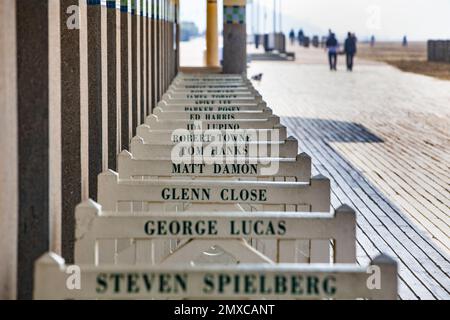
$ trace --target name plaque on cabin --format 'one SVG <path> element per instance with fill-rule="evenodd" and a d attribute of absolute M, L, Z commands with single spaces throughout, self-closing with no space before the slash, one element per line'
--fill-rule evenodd
<path fill-rule="evenodd" d="M 171 173 L 177 175 L 196 174 L 200 175 L 205 174 L 209 174 L 229 176 L 230 175 L 234 176 L 237 175 L 251 175 L 253 176 L 258 174 L 259 165 L 254 163 L 246 163 L 238 164 L 240 163 L 230 164 L 214 164 L 208 165 L 203 163 L 199 164 L 191 163 L 172 163 L 172 169 Z"/>
<path fill-rule="evenodd" d="M 237 112 L 241 111 L 241 107 L 237 106 L 227 106 L 207 107 L 200 107 L 194 106 L 196 107 L 186 107 L 185 106 L 184 111 L 189 112 Z"/>
<path fill-rule="evenodd" d="M 210 88 L 229 89 L 233 89 L 239 87 L 245 87 L 239 84 L 233 85 L 217 85 L 211 84 L 205 85 L 199 84 L 197 85 L 185 85 L 184 88 L 189 89 L 206 89 Z"/>
<path fill-rule="evenodd" d="M 260 237 L 264 236 L 268 237 L 283 236 L 287 234 L 287 224 L 285 220 L 280 220 L 274 221 L 267 219 L 224 219 L 220 220 L 212 219 L 199 220 L 189 219 L 180 219 L 174 220 L 162 219 L 154 220 L 150 220 L 145 223 L 144 228 L 145 234 L 149 236 L 184 236 L 199 236 L 238 237 L 242 236 L 255 237 Z"/>
<path fill-rule="evenodd" d="M 110 296 L 119 295 L 135 295 L 144 294 L 156 297 L 173 296 L 188 296 L 193 297 L 206 295 L 219 297 L 224 296 L 231 297 L 236 296 L 281 297 L 286 296 L 294 298 L 307 297 L 332 297 L 337 293 L 338 283 L 337 279 L 334 275 L 324 274 L 286 272 L 265 272 L 261 271 L 257 273 L 235 272 L 172 272 L 100 272 L 93 274 L 95 281 L 95 290 L 97 294 Z"/>
<path fill-rule="evenodd" d="M 218 100 L 193 100 L 193 103 L 196 105 L 216 105 L 214 104 L 221 105 L 229 105 L 233 103 L 233 101 L 231 100 L 225 100 L 227 99 L 222 100 L 216 99 Z"/>
<path fill-rule="evenodd" d="M 227 79 L 221 78 L 212 78 L 205 80 L 206 79 L 196 78 L 185 78 L 181 81 L 188 82 L 203 82 L 205 81 L 219 83 L 224 82 L 222 83 L 231 82 L 237 82 L 241 80 L 240 78 L 231 78 Z"/>
<path fill-rule="evenodd" d="M 239 142 L 248 142 L 257 141 L 257 135 L 255 134 L 238 133 L 228 132 L 224 132 L 216 131 L 218 132 L 206 133 L 199 133 L 179 134 L 173 133 L 170 140 L 174 143 L 188 142 L 193 143 L 197 142 L 199 143 L 226 142 L 230 142 L 234 143 Z"/>
<path fill-rule="evenodd" d="M 232 146 L 209 146 L 205 147 L 201 146 L 198 147 L 194 146 L 178 146 L 173 150 L 173 154 L 176 150 L 178 158 L 179 157 L 201 156 L 214 157 L 229 156 L 240 157 L 244 157 L 249 156 L 250 152 L 250 146 L 246 145 L 236 145 Z M 255 147 L 254 152 L 256 153 Z"/>
<path fill-rule="evenodd" d="M 193 114 L 189 114 L 189 120 L 196 120 L 215 121 L 236 120 L 235 114 L 231 113 L 223 113 L 219 114 L 209 113 L 205 114 L 191 113 Z"/>
<path fill-rule="evenodd" d="M 210 201 L 231 202 L 239 203 L 242 202 L 249 202 L 262 203 L 267 202 L 267 189 L 262 188 L 246 189 L 218 188 L 220 189 L 200 188 L 176 187 L 171 187 L 161 189 L 161 200 L 168 201 L 187 201 L 206 202 Z"/>
<path fill-rule="evenodd" d="M 241 128 L 240 124 L 236 123 L 208 123 L 204 124 L 200 123 L 201 124 L 195 123 L 189 123 L 187 124 L 186 125 L 186 129 L 190 131 L 195 130 L 224 130 L 238 130 Z"/>
<path fill-rule="evenodd" d="M 232 94 L 236 92 L 235 90 L 229 89 L 219 90 L 221 89 L 213 90 L 200 90 L 192 89 L 188 91 L 190 92 L 188 93 L 193 94 L 207 94 L 211 93 L 222 94 Z"/>
<path fill-rule="evenodd" d="M 238 97 L 237 95 L 229 94 L 219 94 L 216 93 L 208 95 L 204 94 L 186 94 L 186 99 L 237 99 Z"/>

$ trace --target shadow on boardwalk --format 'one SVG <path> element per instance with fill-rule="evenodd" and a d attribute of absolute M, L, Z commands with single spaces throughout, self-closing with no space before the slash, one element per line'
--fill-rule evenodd
<path fill-rule="evenodd" d="M 313 137 L 324 140 L 327 142 L 351 142 L 382 143 L 384 141 L 362 125 L 354 122 L 350 122 L 334 120 L 324 119 L 296 118 L 292 118 L 297 120 L 302 128 L 314 126 L 317 132 Z M 352 132 L 352 135 L 342 134 L 345 132 Z M 309 132 L 304 132 L 306 133 L 305 137 L 309 136 L 311 138 Z"/>
<path fill-rule="evenodd" d="M 358 263 L 363 264 L 381 252 L 389 254 L 398 259 L 400 272 L 399 287 L 399 294 L 401 299 L 450 299 L 450 265 L 449 258 L 442 250 L 438 248 L 427 234 L 421 230 L 390 201 L 383 194 L 378 188 L 371 184 L 358 169 L 354 167 L 337 151 L 333 147 L 333 143 L 348 143 L 352 142 L 369 143 L 384 143 L 381 139 L 359 124 L 351 122 L 295 117 L 284 117 L 281 122 L 288 127 L 288 133 L 298 139 L 300 151 L 309 153 L 313 160 L 313 174 L 322 173 L 331 178 L 332 194 L 332 206 L 335 208 L 344 203 L 348 204 L 357 209 L 358 215 L 357 239 L 358 243 Z"/>

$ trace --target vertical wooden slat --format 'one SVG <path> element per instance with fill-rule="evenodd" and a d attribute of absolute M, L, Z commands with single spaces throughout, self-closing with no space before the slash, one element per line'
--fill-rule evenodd
<path fill-rule="evenodd" d="M 19 210 L 18 251 L 18 299 L 30 299 L 32 295 L 32 285 L 34 261 L 41 255 L 49 249 L 49 97 L 48 24 L 48 1 L 16 1 L 17 47 L 17 96 L 18 118 Z"/>
<path fill-rule="evenodd" d="M 167 58 L 166 43 L 166 29 L 165 12 L 166 0 L 162 0 L 162 53 L 163 51 L 162 58 L 162 64 L 163 68 L 162 81 L 163 88 L 162 89 L 162 94 L 165 92 L 166 88 L 166 62 Z"/>
<path fill-rule="evenodd" d="M 310 243 L 310 263 L 330 263 L 331 261 L 330 248 L 330 240 L 311 240 Z"/>
<path fill-rule="evenodd" d="M 62 160 L 62 130 L 61 86 L 62 77 L 61 72 L 61 32 L 60 1 L 50 1 L 48 14 L 49 28 L 48 36 L 49 38 L 49 59 L 52 63 L 49 64 L 49 169 L 49 205 L 50 219 L 49 223 L 50 233 L 50 250 L 61 255 L 61 227 L 62 205 L 62 170 L 61 166 Z"/>
<path fill-rule="evenodd" d="M 139 20 L 139 31 L 140 35 L 138 39 L 139 45 L 139 63 L 140 67 L 138 68 L 140 81 L 139 86 L 140 93 L 138 97 L 139 99 L 139 112 L 140 110 L 139 124 L 142 124 L 144 122 L 146 114 L 145 113 L 145 86 L 146 82 L 145 75 L 145 55 L 144 51 L 145 47 L 145 31 L 144 24 L 145 20 L 144 11 L 144 0 L 138 0 L 140 9 Z"/>
<path fill-rule="evenodd" d="M 129 43 L 130 49 L 129 55 L 130 59 L 129 64 L 130 83 L 129 81 L 130 89 L 130 95 L 129 99 L 131 107 L 131 113 L 130 134 L 132 138 L 136 133 L 136 129 L 138 125 L 138 93 L 137 89 L 138 85 L 137 80 L 137 39 L 137 17 L 136 6 L 137 0 L 130 0 L 130 9 L 129 24 L 130 35 Z"/>
<path fill-rule="evenodd" d="M 178 73 L 180 64 L 180 30 L 179 17 L 180 11 L 179 0 L 174 0 L 176 1 L 175 16 L 176 37 L 176 60 L 175 71 L 175 75 Z"/>
<path fill-rule="evenodd" d="M 151 75 L 152 69 L 152 53 L 151 32 L 152 28 L 151 21 L 151 0 L 145 0 L 146 2 L 146 26 L 147 30 L 146 37 L 146 77 L 147 79 L 146 98 L 147 103 L 146 108 L 146 113 L 147 115 L 151 114 L 152 110 L 152 79 Z"/>
<path fill-rule="evenodd" d="M 135 250 L 136 264 L 141 265 L 147 265 L 145 266 L 151 265 L 152 261 L 152 241 L 150 240 L 136 240 L 135 245 Z"/>
<path fill-rule="evenodd" d="M 116 263 L 116 258 L 117 252 L 116 254 L 117 246 L 117 241 L 113 239 L 102 239 L 97 241 L 96 245 L 98 250 L 96 250 L 98 255 L 97 258 L 98 265 L 112 265 Z"/>
<path fill-rule="evenodd" d="M 278 258 L 277 263 L 309 263 L 310 251 L 309 253 L 310 247 L 310 241 L 306 240 L 278 240 Z"/>
<path fill-rule="evenodd" d="M 82 52 L 81 63 L 87 64 L 86 74 L 82 78 L 82 82 L 87 80 L 87 99 L 88 127 L 86 132 L 82 127 L 82 134 L 88 133 L 88 150 L 89 172 L 89 198 L 96 200 L 97 196 L 97 175 L 102 172 L 103 162 L 103 127 L 102 123 L 103 119 L 102 100 L 102 70 L 101 47 L 101 8 L 99 0 L 81 0 L 86 2 L 86 6 L 80 7 L 82 16 L 86 16 L 85 24 L 81 25 L 80 32 L 85 35 L 80 37 L 84 41 L 81 52 Z M 82 90 L 86 90 L 85 86 Z"/>
<path fill-rule="evenodd" d="M 60 57 L 58 62 L 53 61 L 58 57 L 52 57 L 53 65 L 60 68 L 59 72 L 60 82 L 60 104 L 61 134 L 61 208 L 62 214 L 61 223 L 62 255 L 68 263 L 73 262 L 74 231 L 75 227 L 74 211 L 77 204 L 81 202 L 82 194 L 82 179 L 87 180 L 87 170 L 83 171 L 86 175 L 82 177 L 81 146 L 80 80 L 80 21 L 78 0 L 60 0 L 55 2 L 59 7 L 59 27 L 60 39 L 59 43 Z M 58 78 L 50 83 L 57 85 Z"/>
<path fill-rule="evenodd" d="M 80 78 L 80 151 L 81 173 L 81 196 L 82 200 L 87 200 L 89 197 L 89 136 L 88 132 L 89 122 L 89 102 L 88 91 L 89 87 L 88 78 L 87 47 L 88 40 L 87 39 L 87 3 L 84 1 L 79 1 L 79 19 L 80 23 L 79 42 L 79 48 Z M 82 33 L 81 30 L 85 30 Z"/>
<path fill-rule="evenodd" d="M 107 128 L 108 126 L 107 135 L 108 136 L 107 143 L 107 150 L 108 168 L 116 171 L 117 163 L 116 157 L 119 152 L 118 145 L 118 123 L 117 86 L 117 25 L 116 26 L 117 20 L 116 0 L 107 0 L 106 4 L 107 8 L 106 17 L 106 48 L 107 70 Z"/>
<path fill-rule="evenodd" d="M 157 0 L 156 5 L 156 26 L 157 24 L 156 33 L 156 44 L 157 66 L 156 64 L 157 70 L 156 68 L 157 76 L 157 81 L 156 85 L 157 89 L 157 102 L 159 102 L 161 98 L 161 94 L 162 90 L 161 85 L 161 66 L 162 68 L 161 59 L 161 0 Z"/>
<path fill-rule="evenodd" d="M 151 0 L 151 27 L 152 25 L 151 32 L 151 44 L 152 70 L 151 74 L 152 82 L 152 110 L 156 106 L 157 100 L 157 72 L 158 68 L 157 61 L 157 39 L 156 32 L 157 34 L 156 11 L 156 0 Z"/>
<path fill-rule="evenodd" d="M 168 0 L 167 13 L 167 18 L 168 32 L 167 30 L 168 36 L 167 40 L 168 56 L 168 63 L 167 67 L 168 73 L 167 85 L 170 85 L 171 80 L 172 76 L 172 67 L 171 69 L 172 63 L 172 50 L 171 46 L 172 32 L 171 12 L 172 4 L 172 0 Z"/>
<path fill-rule="evenodd" d="M 171 78 L 171 65 L 172 61 L 171 50 L 171 45 L 170 47 L 171 41 L 171 21 L 170 16 L 172 0 L 168 0 L 167 3 L 167 38 L 166 43 L 168 55 L 167 72 L 167 89 L 169 85 Z"/>
<path fill-rule="evenodd" d="M 135 66 L 136 72 L 136 110 L 137 114 L 136 127 L 141 124 L 142 114 L 142 99 L 141 101 L 142 93 L 142 72 L 141 74 L 142 66 L 142 59 L 141 61 L 142 53 L 142 30 L 141 26 L 142 18 L 141 4 L 142 4 L 141 0 L 135 0 L 135 7 L 136 35 L 135 44 L 136 42 L 136 62 Z"/>
<path fill-rule="evenodd" d="M 162 0 L 162 52 L 162 82 L 162 95 L 166 90 L 166 79 L 167 73 L 166 75 L 167 59 L 167 51 L 166 44 L 167 32 L 166 28 L 167 26 L 165 13 L 166 15 L 166 0 Z"/>
<path fill-rule="evenodd" d="M 164 10 L 164 0 L 160 0 L 160 20 L 159 18 L 160 24 L 160 67 L 161 65 L 160 72 L 160 82 L 161 80 L 160 87 L 160 97 L 164 91 L 164 61 L 165 57 L 164 44 L 164 16 L 163 18 Z"/>
<path fill-rule="evenodd" d="M 108 77 L 108 30 L 108 23 L 107 2 L 104 0 L 100 0 L 100 42 L 101 76 L 101 110 L 102 115 L 101 119 L 102 129 L 102 137 L 101 141 L 102 151 L 102 171 L 108 170 L 108 157 L 109 159 L 108 144 L 109 140 L 108 133 L 108 119 L 109 115 L 108 104 L 108 88 L 109 84 Z"/>
<path fill-rule="evenodd" d="M 348 206 L 344 205 L 336 209 L 335 213 L 335 217 L 342 225 L 342 229 L 346 230 L 334 241 L 334 252 L 335 250 L 334 259 L 334 263 L 354 263 L 356 260 L 356 218 L 356 214 L 354 210 Z"/>
<path fill-rule="evenodd" d="M 172 0 L 168 0 L 167 10 L 167 14 L 168 36 L 167 40 L 168 56 L 168 63 L 167 67 L 168 73 L 167 85 L 169 86 L 172 78 L 172 45 L 171 47 L 172 39 L 172 23 L 171 18 Z"/>
<path fill-rule="evenodd" d="M 2 154 L 0 158 L 0 250 L 3 259 L 0 259 L 0 300 L 16 298 L 17 262 L 17 236 L 18 214 L 18 134 L 17 130 L 18 122 L 17 95 L 17 70 L 16 47 L 17 43 L 16 32 L 16 0 L 3 2 L 0 8 L 0 104 L 2 108 L 2 114 L 0 121 L 2 132 L 0 136 L 0 147 Z"/>
<path fill-rule="evenodd" d="M 122 78 L 121 71 L 122 67 L 121 60 L 121 32 L 122 28 L 121 15 L 121 0 L 115 0 L 116 20 L 115 25 L 116 43 L 116 55 L 115 53 L 116 61 L 115 69 L 116 77 L 116 104 L 117 120 L 116 124 L 117 128 L 117 148 L 116 163 L 117 161 L 117 156 L 122 150 L 122 119 L 121 115 L 122 105 Z"/>
<path fill-rule="evenodd" d="M 164 42 L 164 34 L 165 36 L 164 27 L 164 0 L 160 0 L 160 20 L 159 18 L 160 24 L 160 63 L 161 67 L 160 72 L 160 101 L 162 98 L 162 96 L 164 92 L 164 63 L 165 59 Z"/>
<path fill-rule="evenodd" d="M 141 0 L 142 4 L 142 15 L 141 20 L 142 18 L 141 25 L 142 35 L 141 58 L 141 66 L 142 64 L 141 73 L 142 83 L 141 88 L 142 92 L 141 105 L 141 122 L 144 123 L 147 116 L 147 100 L 148 96 L 147 91 L 147 84 L 148 80 L 147 75 L 147 31 L 148 33 L 147 25 L 146 0 Z"/>
<path fill-rule="evenodd" d="M 156 28 L 154 20 L 155 15 L 154 10 L 155 5 L 154 4 L 154 0 L 148 0 L 149 12 L 148 11 L 149 19 L 149 37 L 148 35 L 149 40 L 148 44 L 149 50 L 149 77 L 150 81 L 149 86 L 150 104 L 149 109 L 151 114 L 156 106 L 155 102 L 156 100 L 155 96 L 156 92 L 155 87 L 155 75 L 156 65 L 155 60 L 156 62 L 155 53 L 155 32 Z"/>
<path fill-rule="evenodd" d="M 121 96 L 120 100 L 121 134 L 121 150 L 128 150 L 131 137 L 129 134 L 129 122 L 130 117 L 129 108 L 129 80 L 128 47 L 128 0 L 121 0 L 120 7 L 120 59 L 118 62 L 120 66 L 121 90 L 120 88 Z"/>
<path fill-rule="evenodd" d="M 170 24 L 170 5 L 171 1 L 167 0 L 166 3 L 166 28 L 167 32 L 166 39 L 167 57 L 166 74 L 167 74 L 166 81 L 166 90 L 164 90 L 165 92 L 169 88 L 170 80 L 170 68 L 172 61 L 172 56 L 170 46 L 170 42 L 171 34 L 170 29 L 171 31 Z"/>
<path fill-rule="evenodd" d="M 177 21 L 176 23 L 177 15 L 177 9 L 178 5 L 177 4 L 177 0 L 173 0 L 173 5 L 172 20 L 173 30 L 172 34 L 173 36 L 173 40 L 171 45 L 173 46 L 173 74 L 172 81 L 175 76 L 176 76 L 177 70 L 178 59 L 177 56 L 177 34 L 178 36 L 177 27 Z"/>
<path fill-rule="evenodd" d="M 128 19 L 127 28 L 127 52 L 128 76 L 128 133 L 129 141 L 131 141 L 133 134 L 133 121 L 134 117 L 133 112 L 133 97 L 134 93 L 133 88 L 133 67 L 132 63 L 133 57 L 133 24 L 132 22 L 133 8 L 132 8 L 134 0 L 128 0 L 128 4 L 127 21 Z"/>

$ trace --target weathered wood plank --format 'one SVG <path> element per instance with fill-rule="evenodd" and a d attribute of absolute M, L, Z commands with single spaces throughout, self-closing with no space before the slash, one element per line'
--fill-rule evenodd
<path fill-rule="evenodd" d="M 345 188 L 345 194 L 342 193 L 341 198 L 345 201 L 349 201 L 360 210 L 370 205 L 371 210 L 378 210 L 377 206 L 373 207 L 374 202 L 363 193 L 358 192 L 358 196 L 363 196 L 361 200 L 355 197 L 354 189 L 347 187 L 349 183 L 357 186 L 361 186 L 358 182 L 354 180 L 354 176 L 348 174 L 354 170 L 333 151 L 322 140 L 304 138 L 304 144 L 307 145 L 310 143 L 317 144 L 313 151 L 309 151 L 307 146 L 305 149 L 320 159 L 324 169 L 333 177 L 336 182 L 332 187 L 334 191 L 337 186 Z M 436 280 L 426 275 L 430 269 L 438 270 L 430 262 L 426 269 L 422 269 L 421 260 L 420 264 L 411 259 L 413 256 L 408 252 L 414 248 L 422 250 L 413 243 L 405 249 L 404 244 L 394 249 L 395 254 L 401 259 L 406 258 L 405 262 L 400 262 L 408 266 L 409 277 L 405 269 L 401 267 L 400 276 L 402 278 L 406 277 L 406 282 L 413 288 L 414 292 L 423 298 L 431 298 L 430 291 L 425 291 L 422 282 L 423 277 L 428 284 L 428 290 L 432 290 L 434 297 L 444 297 L 448 295 L 446 291 L 439 287 L 439 283 L 446 280 L 446 275 L 441 273 L 441 276 Z M 362 226 L 367 229 L 371 239 L 373 236 L 373 232 L 377 230 L 381 231 L 381 242 L 377 243 L 379 247 L 386 239 L 390 238 L 394 241 L 389 241 L 389 244 L 398 243 L 397 236 L 392 236 L 395 226 L 392 226 L 388 229 L 384 229 L 383 224 L 380 220 L 371 218 L 374 217 L 370 211 L 362 211 L 369 215 L 369 222 Z M 317 129 L 312 126 L 308 126 L 304 129 L 311 133 L 315 133 Z M 360 179 L 360 183 L 363 183 L 363 187 L 367 189 L 372 189 L 363 179 Z M 420 273 L 420 282 L 416 271 L 421 269 L 424 270 L 425 274 Z M 299 123 L 294 123 L 290 126 L 299 128 Z M 385 251 L 389 249 L 383 245 L 381 251 Z M 341 179 L 341 175 L 346 176 L 345 180 Z M 403 233 L 397 226 L 397 231 Z M 322 157 L 322 152 L 327 155 Z M 358 220 L 360 224 L 364 220 Z M 339 170 L 333 169 L 339 167 Z"/>

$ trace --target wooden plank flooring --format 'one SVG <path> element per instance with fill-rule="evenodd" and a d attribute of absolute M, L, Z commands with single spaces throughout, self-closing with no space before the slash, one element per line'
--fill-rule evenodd
<path fill-rule="evenodd" d="M 264 73 L 263 81 L 255 84 L 276 114 L 280 115 L 290 134 L 299 139 L 299 148 L 312 156 L 315 174 L 320 172 L 332 179 L 332 206 L 336 207 L 345 202 L 357 209 L 358 215 L 358 260 L 361 265 L 382 251 L 398 259 L 400 271 L 400 299 L 450 299 L 450 263 L 449 254 L 450 197 L 449 142 L 450 108 L 443 103 L 450 94 L 450 81 L 445 93 L 446 83 L 419 76 L 406 74 L 384 65 L 374 65 L 360 66 L 361 71 L 351 75 L 344 72 L 332 75 L 320 65 L 304 65 L 286 62 L 277 63 L 254 62 L 248 74 Z M 408 97 L 408 104 L 400 98 Z M 360 83 L 365 82 L 364 91 Z"/>

